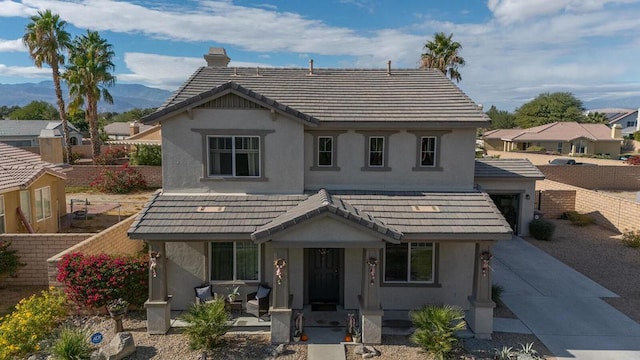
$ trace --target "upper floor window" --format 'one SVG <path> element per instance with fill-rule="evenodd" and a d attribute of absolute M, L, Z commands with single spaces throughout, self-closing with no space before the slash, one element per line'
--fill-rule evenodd
<path fill-rule="evenodd" d="M 0 195 L 0 234 L 6 232 L 5 219 L 4 199 L 4 195 Z"/>
<path fill-rule="evenodd" d="M 384 158 L 385 138 L 382 136 L 370 136 L 369 139 L 369 144 L 368 167 L 384 167 Z"/>
<path fill-rule="evenodd" d="M 22 190 L 24 191 L 20 191 L 20 208 L 25 216 L 27 220 L 27 222 L 31 223 L 32 221 L 31 204 L 31 199 L 30 192 L 27 190 Z"/>
<path fill-rule="evenodd" d="M 384 265 L 384 282 L 389 283 L 434 283 L 436 278 L 435 273 L 436 253 L 434 243 L 429 243 L 413 242 L 411 243 L 393 244 L 387 243 L 385 248 Z"/>
<path fill-rule="evenodd" d="M 35 190 L 36 221 L 44 220 L 52 216 L 51 209 L 51 200 L 50 187 L 46 187 L 40 188 Z"/>
<path fill-rule="evenodd" d="M 209 159 L 208 176 L 233 176 L 260 177 L 260 137 L 256 136 L 208 136 Z"/>
<path fill-rule="evenodd" d="M 442 171 L 441 157 L 442 139 L 443 135 L 450 132 L 450 130 L 423 130 L 413 131 L 411 130 L 406 132 L 414 134 L 417 140 L 416 149 L 416 166 L 411 170 L 416 171 Z"/>
<path fill-rule="evenodd" d="M 627 121 L 627 123 L 626 127 L 635 127 L 636 125 L 636 121 Z"/>
<path fill-rule="evenodd" d="M 253 243 L 249 241 L 235 241 L 233 242 L 212 242 L 210 247 L 211 253 L 210 261 L 211 277 L 211 281 L 259 281 L 260 255 L 259 245 Z"/>
<path fill-rule="evenodd" d="M 329 167 L 333 166 L 333 136 L 319 136 L 318 139 L 317 163 L 319 167 Z"/>

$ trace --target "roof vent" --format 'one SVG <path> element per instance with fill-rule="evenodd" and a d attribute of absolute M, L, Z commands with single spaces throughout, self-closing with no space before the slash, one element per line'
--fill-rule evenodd
<path fill-rule="evenodd" d="M 219 213 L 224 212 L 225 208 L 226 207 L 220 206 L 201 206 L 196 209 L 197 212 L 210 213 Z"/>
<path fill-rule="evenodd" d="M 390 76 L 391 74 L 391 60 L 388 60 L 387 63 L 387 75 Z"/>
<path fill-rule="evenodd" d="M 227 67 L 231 59 L 228 57 L 224 48 L 211 47 L 209 50 L 209 53 L 204 55 L 204 59 L 207 61 L 207 66 L 212 67 Z"/>
<path fill-rule="evenodd" d="M 440 210 L 438 207 L 438 206 L 418 205 L 414 205 L 413 204 L 412 209 L 414 212 L 440 212 Z"/>
<path fill-rule="evenodd" d="M 314 73 L 314 69 L 313 64 L 314 66 L 314 61 L 315 60 L 311 59 L 309 61 L 309 74 L 307 75 L 313 75 Z"/>
<path fill-rule="evenodd" d="M 256 76 L 261 76 L 260 71 L 260 69 L 258 65 L 256 68 Z"/>

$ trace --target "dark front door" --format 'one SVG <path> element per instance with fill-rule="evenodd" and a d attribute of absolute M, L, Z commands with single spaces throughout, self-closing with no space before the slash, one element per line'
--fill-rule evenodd
<path fill-rule="evenodd" d="M 332 303 L 336 304 L 339 302 L 340 284 L 340 276 L 339 272 L 340 266 L 340 249 L 331 248 L 327 249 L 307 249 L 308 279 L 309 303 Z"/>

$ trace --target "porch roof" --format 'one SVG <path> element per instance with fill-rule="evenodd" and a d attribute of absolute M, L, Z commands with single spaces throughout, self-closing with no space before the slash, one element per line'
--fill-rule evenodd
<path fill-rule="evenodd" d="M 544 174 L 534 165 L 527 159 L 476 159 L 475 164 L 475 178 L 497 178 L 502 179 L 506 178 L 513 179 L 522 179 L 526 178 L 536 180 L 540 180 L 544 179 Z"/>
<path fill-rule="evenodd" d="M 181 194 L 157 193 L 145 206 L 129 229 L 129 235 L 132 239 L 180 241 L 199 240 L 264 239 L 281 229 L 301 224 L 320 211 L 332 211 L 348 220 L 380 233 L 380 237 L 398 240 L 402 239 L 449 240 L 496 240 L 509 238 L 512 232 L 509 226 L 486 193 L 477 190 L 466 192 L 405 192 L 371 191 L 331 191 L 321 190 L 310 194 L 294 195 L 243 195 Z"/>

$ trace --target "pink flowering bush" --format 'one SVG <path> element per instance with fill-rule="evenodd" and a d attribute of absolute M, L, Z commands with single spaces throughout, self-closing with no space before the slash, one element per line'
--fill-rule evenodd
<path fill-rule="evenodd" d="M 91 308 L 100 308 L 117 299 L 121 298 L 133 305 L 140 306 L 145 302 L 148 296 L 148 263 L 145 258 L 123 257 L 116 257 L 105 254 L 97 255 L 85 255 L 81 253 L 72 253 L 64 256 L 58 264 L 58 271 L 57 280 L 65 285 L 65 291 L 71 300 Z"/>
<path fill-rule="evenodd" d="M 114 170 L 103 168 L 98 176 L 90 185 L 90 186 L 98 189 L 99 191 L 109 193 L 128 193 L 134 190 L 144 189 L 147 186 L 146 181 L 140 172 L 126 164 L 125 164 Z"/>
<path fill-rule="evenodd" d="M 101 154 L 95 159 L 95 163 L 99 165 L 114 165 L 118 163 L 118 160 L 126 158 L 128 152 L 123 148 L 108 148 Z"/>

